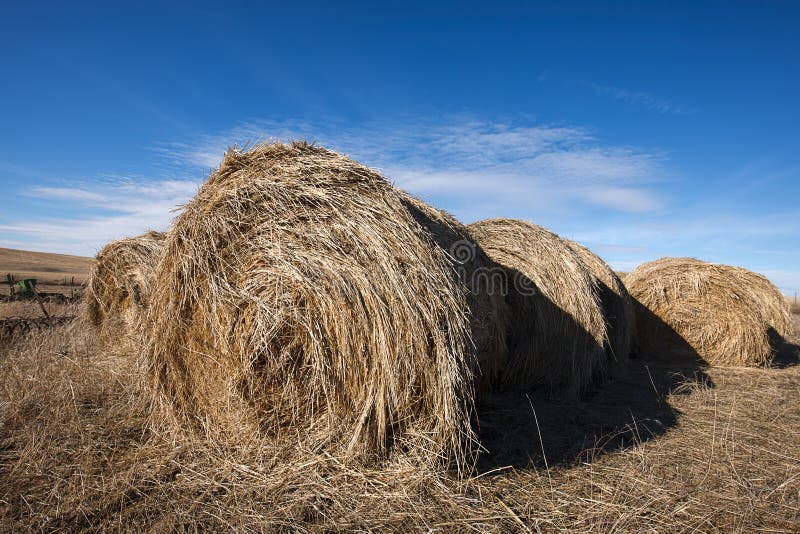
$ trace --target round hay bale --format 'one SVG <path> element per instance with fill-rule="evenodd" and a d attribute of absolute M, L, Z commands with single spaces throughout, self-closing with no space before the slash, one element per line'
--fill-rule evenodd
<path fill-rule="evenodd" d="M 507 299 L 511 320 L 508 362 L 503 371 L 501 382 L 505 387 L 518 389 L 547 388 L 550 392 L 576 395 L 597 377 L 606 373 L 609 365 L 604 348 L 607 336 L 599 285 L 571 246 L 555 234 L 529 222 L 507 219 L 493 219 L 474 223 L 467 228 L 491 259 L 505 269 L 509 282 Z"/>
<path fill-rule="evenodd" d="M 639 266 L 626 277 L 626 286 L 635 303 L 637 327 L 635 343 L 638 352 L 652 356 L 671 357 L 682 355 L 701 359 L 710 364 L 720 366 L 759 366 L 771 363 L 782 337 L 788 335 L 791 325 L 784 299 L 778 290 L 764 277 L 742 268 L 706 262 L 692 258 L 663 258 Z"/>
<path fill-rule="evenodd" d="M 600 296 L 607 328 L 606 354 L 610 360 L 621 364 L 627 361 L 630 354 L 635 324 L 635 320 L 632 300 L 623 282 L 604 260 L 584 246 L 569 240 L 565 240 L 572 250 L 580 257 L 600 288 Z M 611 368 L 616 369 L 617 365 Z"/>
<path fill-rule="evenodd" d="M 213 439 L 242 441 L 248 435 L 329 451 L 342 458 L 366 461 L 387 457 L 392 451 L 411 451 L 427 459 L 463 461 L 470 451 L 473 376 L 478 360 L 495 361 L 499 356 L 476 352 L 475 348 L 502 347 L 503 325 L 494 318 L 499 307 L 491 295 L 471 293 L 467 275 L 489 262 L 482 251 L 460 263 L 449 253 L 456 243 L 469 238 L 465 229 L 452 218 L 397 190 L 376 172 L 334 152 L 302 142 L 258 145 L 247 151 L 233 149 L 175 221 L 158 268 L 148 322 L 147 356 L 158 403 L 180 427 L 200 430 Z"/>
<path fill-rule="evenodd" d="M 109 242 L 97 255 L 83 296 L 83 319 L 95 327 L 109 327 L 117 323 L 131 329 L 141 323 L 143 312 L 147 306 L 153 271 L 158 262 L 166 234 L 152 231 L 138 236 Z"/>

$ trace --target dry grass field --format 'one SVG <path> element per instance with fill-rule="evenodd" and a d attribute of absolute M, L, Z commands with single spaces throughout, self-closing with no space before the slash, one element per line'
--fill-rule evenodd
<path fill-rule="evenodd" d="M 23 300 L 25 301 L 4 302 L 0 304 L 0 319 L 17 317 L 26 318 L 31 318 L 42 317 L 43 315 L 37 302 L 33 300 Z M 45 302 L 44 305 L 49 314 L 53 316 L 76 315 L 78 307 L 77 303 L 64 302 Z"/>
<path fill-rule="evenodd" d="M 86 257 L 61 254 L 44 253 L 4 248 L 0 248 L 0 273 L 4 278 L 7 272 L 19 278 L 37 278 L 40 284 L 47 285 L 58 285 L 63 284 L 65 279 L 70 282 L 74 276 L 76 284 L 82 284 L 86 282 L 93 259 Z"/>
<path fill-rule="evenodd" d="M 177 440 L 148 422 L 149 408 L 136 355 L 117 348 L 119 343 L 103 344 L 77 323 L 0 342 L 0 531 L 216 530 L 383 531 L 433 530 L 444 531 L 742 531 L 797 532 L 800 528 L 800 375 L 795 344 L 787 344 L 777 367 L 769 369 L 707 368 L 697 365 L 670 366 L 662 362 L 633 360 L 629 373 L 574 402 L 560 403 L 525 395 L 499 395 L 487 398 L 478 408 L 476 426 L 484 451 L 469 476 L 419 469 L 401 461 L 371 469 L 352 469 L 330 455 L 298 450 L 290 438 L 285 444 L 222 450 L 188 438 Z M 796 332 L 800 332 L 800 317 L 794 316 Z"/>
<path fill-rule="evenodd" d="M 175 437 L 153 421 L 139 356 L 117 340 L 99 339 L 94 330 L 77 323 L 0 339 L 0 531 L 110 530 L 393 531 L 423 530 L 446 531 L 687 531 L 800 532 L 800 367 L 797 363 L 800 338 L 800 315 L 794 315 L 795 335 L 786 342 L 774 368 L 712 368 L 696 363 L 669 364 L 669 360 L 632 359 L 627 373 L 573 401 L 556 401 L 525 394 L 495 394 L 482 399 L 473 423 L 483 450 L 472 470 L 464 475 L 421 468 L 401 459 L 373 468 L 355 468 L 326 453 L 299 449 L 291 438 L 282 443 L 243 443 L 237 448 L 223 448 L 195 438 Z M 0 250 L 0 268 L 16 273 L 57 273 L 85 277 L 91 259 Z M 0 317 L 40 314 L 32 302 L 0 303 Z M 50 304 L 66 315 L 77 313 L 77 304 Z"/>

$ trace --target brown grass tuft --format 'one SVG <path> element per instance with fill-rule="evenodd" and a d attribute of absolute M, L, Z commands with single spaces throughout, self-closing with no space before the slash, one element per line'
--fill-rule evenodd
<path fill-rule="evenodd" d="M 663 258 L 640 266 L 626 277 L 625 283 L 636 304 L 637 322 L 636 344 L 640 352 L 651 355 L 661 355 L 665 353 L 688 353 L 713 365 L 730 366 L 754 366 L 770 364 L 782 341 L 792 330 L 791 318 L 783 296 L 765 277 L 738 267 L 709 263 L 691 258 Z"/>
<path fill-rule="evenodd" d="M 471 224 L 468 229 L 490 257 L 506 270 L 509 280 L 508 303 L 512 314 L 509 361 L 501 382 L 505 388 L 529 388 L 543 386 L 553 391 L 574 395 L 587 387 L 593 379 L 608 372 L 610 361 L 605 352 L 609 337 L 603 305 L 603 293 L 597 273 L 616 284 L 616 277 L 589 252 L 532 223 L 508 219 L 492 219 Z M 622 353 L 626 352 L 627 320 L 624 310 L 612 321 L 621 331 L 615 331 L 609 348 Z M 592 270 L 585 264 L 583 257 L 592 262 Z M 613 300 L 607 296 L 610 307 Z"/>
<path fill-rule="evenodd" d="M 393 451 L 408 451 L 436 461 L 449 458 L 464 462 L 471 442 L 470 418 L 475 360 L 494 362 L 501 357 L 487 352 L 487 346 L 501 350 L 503 329 L 497 314 L 503 302 L 493 303 L 491 294 L 470 292 L 469 275 L 488 261 L 482 252 L 460 264 L 448 253 L 453 244 L 469 237 L 457 221 L 394 188 L 378 173 L 334 152 L 301 142 L 259 145 L 248 151 L 230 150 L 219 168 L 176 219 L 156 272 L 149 314 L 146 352 L 160 407 L 182 427 L 194 428 L 223 443 L 242 440 L 244 436 L 261 436 L 364 461 L 385 458 Z"/>

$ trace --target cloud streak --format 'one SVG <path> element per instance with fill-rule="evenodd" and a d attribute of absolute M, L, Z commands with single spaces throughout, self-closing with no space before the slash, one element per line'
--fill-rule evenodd
<path fill-rule="evenodd" d="M 187 180 L 147 180 L 137 177 L 104 177 L 95 183 L 76 183 L 71 187 L 33 187 L 25 193 L 39 200 L 52 202 L 54 215 L 37 219 L 10 223 L 0 220 L 0 234 L 2 242 L 10 246 L 25 242 L 25 248 L 46 251 L 53 251 L 83 255 L 94 255 L 107 241 L 141 233 L 149 229 L 163 229 L 167 228 L 176 208 L 190 199 L 197 190 L 199 182 Z M 77 209 L 82 215 L 71 217 L 59 216 L 57 206 L 64 201 L 68 201 L 71 209 Z"/>
<path fill-rule="evenodd" d="M 663 114 L 689 115 L 694 113 L 694 110 L 685 106 L 677 104 L 665 99 L 661 99 L 647 92 L 635 91 L 617 87 L 599 84 L 591 82 L 582 82 L 582 84 L 590 88 L 597 94 L 603 96 L 607 96 L 626 103 L 643 107 L 651 111 Z"/>

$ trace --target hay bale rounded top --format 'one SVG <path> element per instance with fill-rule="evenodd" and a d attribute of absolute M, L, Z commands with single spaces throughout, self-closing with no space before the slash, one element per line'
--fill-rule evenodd
<path fill-rule="evenodd" d="M 460 264 L 447 249 L 469 236 L 454 219 L 397 190 L 376 172 L 337 153 L 304 142 L 261 144 L 247 151 L 229 150 L 220 166 L 175 221 L 157 270 L 155 291 L 148 322 L 147 354 L 159 404 L 183 427 L 187 424 L 217 438 L 241 440 L 248 432 L 261 438 L 294 439 L 300 444 L 361 460 L 381 458 L 398 449 L 423 454 L 424 458 L 464 460 L 469 448 L 473 379 L 478 360 L 496 361 L 490 350 L 503 350 L 502 332 L 492 295 L 471 293 L 467 275 L 489 261 L 482 252 Z"/>
<path fill-rule="evenodd" d="M 129 328 L 138 325 L 147 306 L 152 278 L 152 273 L 158 261 L 167 234 L 151 231 L 138 236 L 113 241 L 104 246 L 98 254 L 92 267 L 83 299 L 83 311 L 84 319 L 94 326 L 102 326 L 117 323 Z"/>
<path fill-rule="evenodd" d="M 508 282 L 507 300 L 512 317 L 509 339 L 509 358 L 501 381 L 505 387 L 525 389 L 544 387 L 555 393 L 577 394 L 591 383 L 593 379 L 606 373 L 610 364 L 604 349 L 608 338 L 598 282 L 573 247 L 554 233 L 529 222 L 509 219 L 492 219 L 476 222 L 468 227 L 475 239 L 491 258 L 506 271 Z"/>
<path fill-rule="evenodd" d="M 757 366 L 771 363 L 780 342 L 790 332 L 791 321 L 785 300 L 778 290 L 763 276 L 739 267 L 710 263 L 692 258 L 663 258 L 640 266 L 626 276 L 625 284 L 634 300 L 637 318 L 636 348 L 641 353 L 654 356 L 673 357 L 677 354 L 689 355 L 714 365 L 727 366 Z"/>

